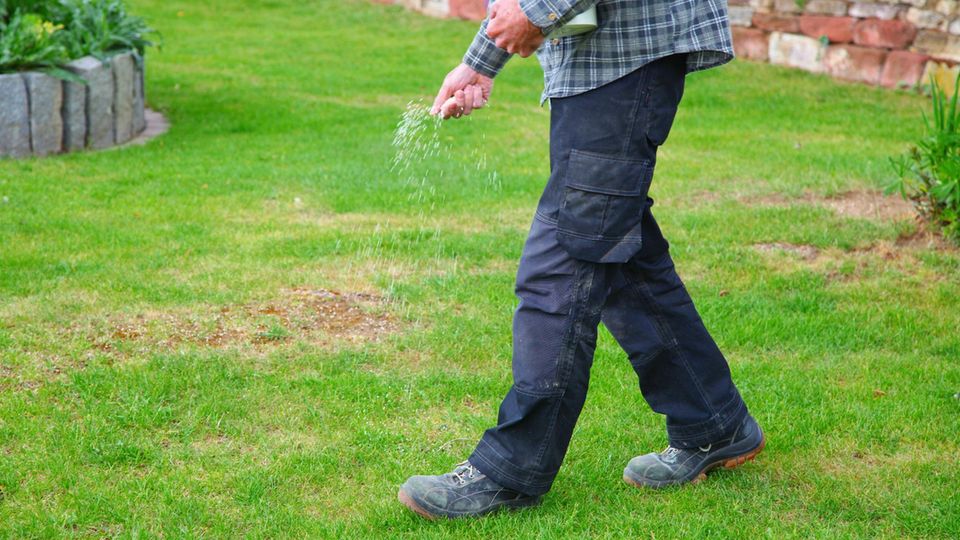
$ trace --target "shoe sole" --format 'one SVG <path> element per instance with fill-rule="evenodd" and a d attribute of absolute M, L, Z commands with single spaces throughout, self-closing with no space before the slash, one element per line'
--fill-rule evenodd
<path fill-rule="evenodd" d="M 431 513 L 419 505 L 408 495 L 401 488 L 398 492 L 398 500 L 410 509 L 410 510 L 429 520 L 435 520 L 443 516 L 431 514 Z"/>
<path fill-rule="evenodd" d="M 441 519 L 456 519 L 470 517 L 479 517 L 501 511 L 517 511 L 538 505 L 541 501 L 539 497 L 534 502 L 512 503 L 505 503 L 495 508 L 476 514 L 450 515 L 436 514 L 432 513 L 419 504 L 401 488 L 398 492 L 398 500 L 414 512 L 423 517 L 431 521 Z"/>
<path fill-rule="evenodd" d="M 753 459 L 764 449 L 766 441 L 765 435 L 762 435 L 761 441 L 757 447 L 742 455 L 722 459 L 708 465 L 694 478 L 688 481 L 663 482 L 655 484 L 646 484 L 636 481 L 624 474 L 623 479 L 626 483 L 639 488 L 660 488 L 687 483 L 692 484 L 697 484 L 707 479 L 707 473 L 714 469 L 721 466 L 726 469 L 733 469 Z"/>

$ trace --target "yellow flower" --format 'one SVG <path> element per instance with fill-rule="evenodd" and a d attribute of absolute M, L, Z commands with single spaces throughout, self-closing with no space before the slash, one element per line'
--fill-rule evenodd
<path fill-rule="evenodd" d="M 63 28 L 63 24 L 55 24 L 49 21 L 44 21 L 40 19 L 37 19 L 34 25 L 34 33 L 40 38 L 48 37 Z"/>

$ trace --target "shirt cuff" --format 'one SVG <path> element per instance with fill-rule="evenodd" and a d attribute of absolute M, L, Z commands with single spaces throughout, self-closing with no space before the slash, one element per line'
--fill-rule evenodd
<path fill-rule="evenodd" d="M 496 46 L 493 40 L 486 33 L 488 18 L 481 23 L 480 28 L 463 59 L 463 63 L 467 65 L 482 75 L 492 78 L 503 68 L 512 55 L 506 51 Z"/>
<path fill-rule="evenodd" d="M 532 24 L 540 28 L 543 34 L 547 35 L 593 5 L 597 3 L 597 0 L 519 0 L 520 7 Z"/>

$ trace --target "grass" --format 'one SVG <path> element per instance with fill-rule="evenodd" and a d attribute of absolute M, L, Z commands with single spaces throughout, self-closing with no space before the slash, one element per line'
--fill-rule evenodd
<path fill-rule="evenodd" d="M 686 283 L 724 352 L 750 409 L 770 435 L 764 454 L 735 472 L 721 471 L 697 487 L 642 493 L 619 480 L 628 458 L 666 445 L 663 420 L 646 407 L 624 355 L 606 332 L 601 336 L 590 395 L 560 477 L 540 509 L 479 520 L 428 524 L 395 502 L 396 488 L 410 474 L 444 472 L 469 453 L 509 386 L 511 285 L 527 226 L 546 177 L 548 113 L 537 106 L 541 75 L 535 61 L 516 59 L 498 79 L 490 109 L 440 129 L 447 157 L 418 164 L 411 178 L 390 171 L 392 130 L 409 100 L 429 97 L 475 31 L 472 23 L 432 20 L 391 7 L 359 1 L 302 3 L 283 0 L 193 2 L 137 0 L 132 7 L 165 35 L 165 48 L 148 57 L 148 100 L 172 120 L 171 132 L 145 146 L 0 164 L 0 315 L 0 538 L 285 537 L 713 537 L 957 537 L 960 533 L 957 460 L 960 428 L 960 253 L 913 241 L 915 223 L 845 217 L 808 199 L 877 188 L 893 174 L 886 160 L 920 135 L 923 98 L 744 61 L 690 76 L 678 120 L 661 154 L 652 193 L 660 221 Z M 756 244 L 813 246 L 813 259 Z M 771 195 L 786 197 L 786 204 L 752 204 Z"/>

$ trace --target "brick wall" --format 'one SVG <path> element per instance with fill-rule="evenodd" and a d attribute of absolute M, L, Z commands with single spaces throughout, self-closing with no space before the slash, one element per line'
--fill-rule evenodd
<path fill-rule="evenodd" d="M 871 1 L 823 0 L 728 0 L 731 26 L 736 54 L 739 58 L 773 63 L 825 74 L 841 79 L 888 87 L 911 87 L 927 83 L 932 74 L 944 88 L 952 89 L 960 61 L 960 0 L 893 0 Z M 485 0 L 375 0 L 384 3 L 395 3 L 435 16 L 446 16 L 477 20 L 483 19 Z"/>
<path fill-rule="evenodd" d="M 960 13 L 957 0 L 895 0 L 876 2 L 829 0 L 728 0 L 736 53 L 741 58 L 763 61 L 828 74 L 837 78 L 888 87 L 908 87 L 928 83 L 930 73 L 946 87 L 952 88 L 960 56 Z"/>

